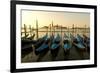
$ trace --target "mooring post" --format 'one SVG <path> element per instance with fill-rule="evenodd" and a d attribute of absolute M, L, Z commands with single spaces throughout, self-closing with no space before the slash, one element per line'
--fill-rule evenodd
<path fill-rule="evenodd" d="M 36 20 L 36 28 L 37 40 L 38 38 L 38 20 Z"/>
<path fill-rule="evenodd" d="M 61 27 L 61 45 L 63 49 L 63 43 L 62 32 L 62 24 Z"/>
<path fill-rule="evenodd" d="M 50 25 L 50 37 L 51 35 L 51 23 Z"/>
<path fill-rule="evenodd" d="M 73 29 L 73 36 L 74 34 L 74 23 L 72 27 Z"/>
<path fill-rule="evenodd" d="M 32 36 L 32 32 L 31 25 L 29 25 L 30 33 L 31 37 Z"/>
<path fill-rule="evenodd" d="M 48 36 L 48 26 L 46 27 L 47 33 Z"/>
<path fill-rule="evenodd" d="M 84 34 L 86 35 L 87 30 L 86 25 L 85 23 L 85 30 Z"/>
<path fill-rule="evenodd" d="M 55 26 L 54 28 L 54 36 L 55 34 Z"/>
<path fill-rule="evenodd" d="M 53 35 L 53 20 L 52 22 L 52 37 Z"/>
<path fill-rule="evenodd" d="M 62 37 L 62 24 L 61 26 L 61 39 Z"/>
<path fill-rule="evenodd" d="M 27 35 L 27 29 L 26 31 L 27 28 L 25 24 L 24 23 L 24 27 L 25 39 Z"/>
<path fill-rule="evenodd" d="M 68 28 L 68 38 L 69 36 L 69 26 Z"/>

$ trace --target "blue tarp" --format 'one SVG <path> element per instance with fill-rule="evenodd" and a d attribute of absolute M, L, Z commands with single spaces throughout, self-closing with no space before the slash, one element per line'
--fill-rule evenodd
<path fill-rule="evenodd" d="M 45 49 L 49 47 L 48 44 L 44 44 L 46 43 L 42 44 L 38 49 L 37 47 L 36 51 L 40 52 Z"/>
<path fill-rule="evenodd" d="M 53 45 L 52 43 L 51 49 L 56 49 L 59 45 L 55 43 Z"/>
<path fill-rule="evenodd" d="M 66 44 L 65 43 L 63 47 L 65 48 L 63 49 L 70 49 L 71 47 L 71 45 L 67 43 Z"/>

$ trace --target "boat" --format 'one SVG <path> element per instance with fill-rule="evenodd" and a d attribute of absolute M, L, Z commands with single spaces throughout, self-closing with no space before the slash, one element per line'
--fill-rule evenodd
<path fill-rule="evenodd" d="M 32 40 L 35 36 L 35 34 L 31 35 L 33 36 L 27 37 L 27 39 Z"/>
<path fill-rule="evenodd" d="M 37 41 L 34 45 L 35 48 L 37 48 L 41 45 L 42 45 L 46 38 L 47 38 L 47 34 L 42 37 L 37 39 Z"/>
<path fill-rule="evenodd" d="M 57 34 L 57 36 L 53 38 L 53 39 L 51 43 L 50 50 L 51 50 L 51 54 L 55 54 L 59 49 L 60 47 L 60 43 L 61 39 L 59 34 Z"/>
<path fill-rule="evenodd" d="M 33 47 L 32 46 L 33 44 L 35 49 L 37 45 L 38 46 L 41 45 L 44 41 L 44 39 L 48 36 L 46 35 L 44 36 L 43 37 L 38 39 L 39 40 L 33 40 L 25 39 L 21 40 L 21 49 L 22 55 L 26 55 L 33 51 Z"/>
<path fill-rule="evenodd" d="M 25 57 L 25 56 L 33 51 L 33 49 L 32 45 L 25 45 L 27 46 L 23 46 L 21 50 L 22 58 Z"/>
<path fill-rule="evenodd" d="M 84 43 L 85 47 L 86 45 L 87 51 L 89 54 L 90 52 L 90 38 L 85 35 L 83 35 Z"/>
<path fill-rule="evenodd" d="M 21 48 L 22 58 L 26 55 L 33 51 L 33 49 L 32 45 L 36 43 L 38 41 L 34 40 L 31 40 L 25 39 L 21 41 Z"/>
<path fill-rule="evenodd" d="M 63 46 L 64 52 L 65 54 L 69 54 L 70 50 L 72 46 L 71 44 L 71 40 L 70 37 L 65 34 L 64 35 Z"/>
<path fill-rule="evenodd" d="M 36 43 L 38 41 L 36 40 L 32 40 L 26 39 L 22 39 L 21 41 L 21 45 L 22 47 L 27 45 L 31 44 L 31 45 Z"/>
<path fill-rule="evenodd" d="M 77 34 L 75 41 L 74 39 L 74 44 L 76 48 L 77 46 L 78 50 L 83 51 L 87 50 L 86 49 L 86 47 L 84 45 L 82 40 L 79 36 L 79 34 Z"/>
<path fill-rule="evenodd" d="M 70 33 L 69 36 L 70 38 L 72 43 L 77 39 Z"/>
<path fill-rule="evenodd" d="M 79 39 L 80 37 L 80 42 L 84 45 L 88 53 L 89 51 L 90 53 L 90 38 L 83 34 L 83 36 L 82 38 L 79 34 L 78 37 Z"/>
<path fill-rule="evenodd" d="M 36 42 L 36 40 L 33 40 L 33 39 L 35 35 L 34 33 L 32 36 L 28 37 L 29 35 L 28 33 L 26 36 L 21 38 L 21 45 L 23 46 L 31 44 L 35 44 Z"/>
<path fill-rule="evenodd" d="M 22 36 L 21 39 L 26 39 L 29 35 L 28 33 L 26 36 Z"/>
<path fill-rule="evenodd" d="M 77 40 L 83 44 L 84 44 L 84 42 L 83 37 L 78 34 L 77 35 L 78 40 L 77 38 Z"/>
<path fill-rule="evenodd" d="M 39 46 L 38 44 L 39 47 L 35 49 L 35 54 L 37 55 L 41 53 L 46 52 L 49 50 L 49 44 L 50 38 L 47 36 L 43 38 L 44 42 Z"/>

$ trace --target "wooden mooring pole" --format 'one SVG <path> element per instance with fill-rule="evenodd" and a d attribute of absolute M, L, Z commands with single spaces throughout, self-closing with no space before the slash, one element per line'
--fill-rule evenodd
<path fill-rule="evenodd" d="M 85 30 L 84 34 L 86 35 L 87 30 L 86 27 L 86 23 L 85 26 Z"/>
<path fill-rule="evenodd" d="M 36 20 L 36 28 L 37 40 L 38 38 L 38 20 Z"/>
<path fill-rule="evenodd" d="M 29 25 L 30 33 L 31 37 L 32 36 L 32 32 L 31 25 Z"/>
<path fill-rule="evenodd" d="M 50 25 L 50 37 L 51 35 L 51 23 Z"/>
<path fill-rule="evenodd" d="M 27 28 L 25 24 L 24 23 L 24 27 L 25 39 L 27 36 Z"/>
<path fill-rule="evenodd" d="M 73 36 L 74 34 L 74 23 L 72 27 L 73 29 Z"/>
<path fill-rule="evenodd" d="M 48 34 L 48 27 L 47 25 L 46 30 L 47 36 Z"/>

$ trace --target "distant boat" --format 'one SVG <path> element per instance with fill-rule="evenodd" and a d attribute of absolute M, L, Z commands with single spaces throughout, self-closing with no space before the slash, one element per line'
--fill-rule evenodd
<path fill-rule="evenodd" d="M 63 46 L 64 52 L 65 54 L 69 54 L 70 50 L 72 46 L 71 44 L 71 40 L 70 37 L 65 34 L 64 33 L 64 37 L 63 40 L 64 38 L 63 42 Z"/>
<path fill-rule="evenodd" d="M 43 52 L 47 52 L 45 51 L 49 50 L 49 44 L 50 38 L 46 35 L 47 36 L 43 38 L 44 42 L 42 44 L 38 45 L 39 47 L 35 49 L 35 54 L 37 55 Z"/>
<path fill-rule="evenodd" d="M 57 52 L 60 47 L 60 43 L 61 39 L 59 34 L 57 34 L 57 36 L 52 39 L 54 40 L 52 40 L 50 49 L 52 54 L 56 53 L 56 50 Z"/>

